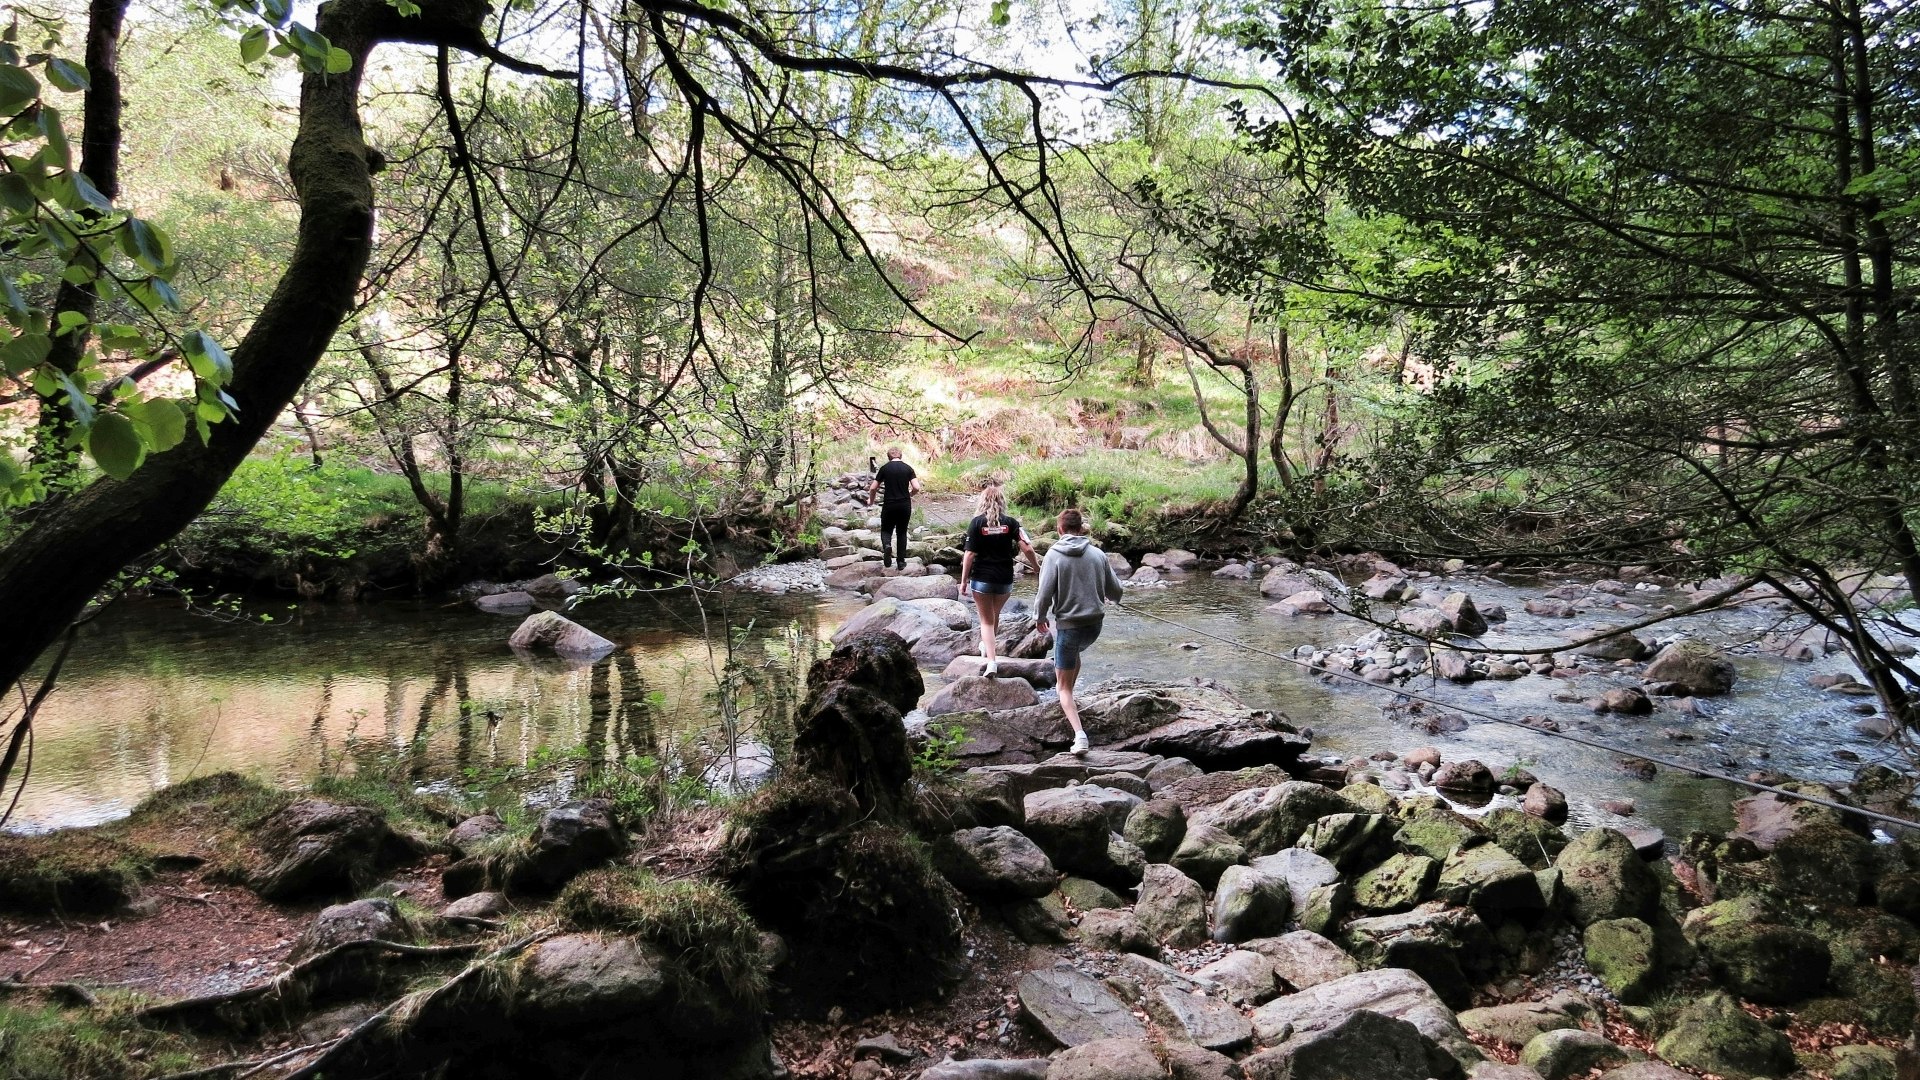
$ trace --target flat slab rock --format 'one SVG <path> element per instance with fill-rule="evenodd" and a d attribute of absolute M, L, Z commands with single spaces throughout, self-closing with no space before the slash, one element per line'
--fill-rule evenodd
<path fill-rule="evenodd" d="M 1483 1059 L 1456 1021 L 1454 1014 L 1427 983 L 1411 971 L 1392 967 L 1359 973 L 1321 984 L 1273 1001 L 1255 1011 L 1252 1020 L 1256 1035 L 1262 1043 L 1277 1044 L 1287 1039 L 1334 1028 L 1355 1011 L 1364 1010 L 1407 1021 L 1467 1067 Z"/>
<path fill-rule="evenodd" d="M 1042 1033 L 1060 1045 L 1070 1047 L 1102 1039 L 1122 1038 L 1143 1039 L 1147 1036 L 1146 1028 L 1132 1013 L 1128 1006 L 1098 981 L 1078 971 L 1055 969 L 1030 972 L 1022 977 L 1016 989 L 1019 1001 L 1027 1016 Z"/>
<path fill-rule="evenodd" d="M 1238 1009 L 1218 999 L 1188 992 L 1172 986 L 1161 986 L 1147 996 L 1147 1011 L 1171 1035 L 1206 1049 L 1224 1052 L 1243 1047 L 1251 1042 L 1253 1033 L 1251 1023 Z"/>

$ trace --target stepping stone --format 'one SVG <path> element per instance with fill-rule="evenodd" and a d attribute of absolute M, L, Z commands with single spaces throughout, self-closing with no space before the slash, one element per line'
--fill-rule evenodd
<path fill-rule="evenodd" d="M 1031 971 L 1021 979 L 1017 987 L 1018 998 L 1028 1017 L 1043 1034 L 1062 1046 L 1071 1047 L 1101 1039 L 1120 1038 L 1145 1039 L 1146 1029 L 1121 1000 L 1100 983 L 1076 970 Z"/>

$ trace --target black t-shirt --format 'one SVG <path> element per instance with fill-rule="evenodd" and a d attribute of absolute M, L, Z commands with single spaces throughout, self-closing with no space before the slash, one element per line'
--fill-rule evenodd
<path fill-rule="evenodd" d="M 910 484 L 916 477 L 915 471 L 903 461 L 893 458 L 884 464 L 876 471 L 875 478 L 882 484 L 882 505 L 889 508 L 910 506 L 911 492 Z"/>
<path fill-rule="evenodd" d="M 963 543 L 965 551 L 975 554 L 971 574 L 973 579 L 992 584 L 1012 584 L 1014 580 L 1014 566 L 1021 534 L 1021 526 L 1015 518 L 1002 515 L 998 524 L 991 528 L 986 527 L 984 516 L 976 516 L 971 520 Z"/>

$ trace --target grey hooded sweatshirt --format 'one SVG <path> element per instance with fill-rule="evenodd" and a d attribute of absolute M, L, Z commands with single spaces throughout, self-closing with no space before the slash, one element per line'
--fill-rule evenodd
<path fill-rule="evenodd" d="M 1104 554 L 1085 534 L 1066 534 L 1051 546 L 1042 564 L 1034 610 L 1037 621 L 1073 626 L 1100 622 L 1104 618 L 1104 600 L 1120 601 L 1124 595 L 1123 587 Z"/>

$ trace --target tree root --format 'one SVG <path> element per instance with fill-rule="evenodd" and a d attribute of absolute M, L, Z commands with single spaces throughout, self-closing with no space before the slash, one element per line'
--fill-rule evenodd
<path fill-rule="evenodd" d="M 437 946 L 415 946 L 375 939 L 367 939 L 345 943 L 301 962 L 264 983 L 242 989 L 166 1002 L 133 1013 L 132 1020 L 141 1023 L 167 1022 L 196 1023 L 227 1007 L 283 997 L 298 991 L 303 983 L 325 974 L 347 957 L 370 952 L 416 959 L 429 959 L 468 955 L 483 950 L 483 942 Z"/>

